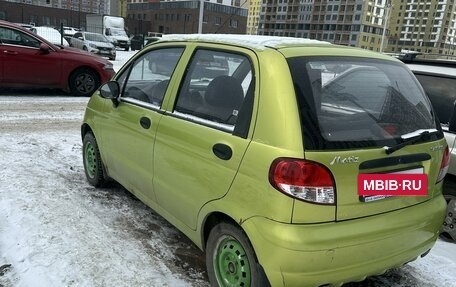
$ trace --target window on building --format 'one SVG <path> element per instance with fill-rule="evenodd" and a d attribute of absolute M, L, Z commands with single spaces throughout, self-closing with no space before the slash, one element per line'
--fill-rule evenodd
<path fill-rule="evenodd" d="M 238 26 L 238 21 L 233 19 L 231 19 L 230 22 L 230 27 L 237 28 Z"/>

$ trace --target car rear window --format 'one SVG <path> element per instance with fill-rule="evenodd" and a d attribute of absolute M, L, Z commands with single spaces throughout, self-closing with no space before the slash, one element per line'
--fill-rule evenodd
<path fill-rule="evenodd" d="M 436 129 L 436 124 L 431 106 L 418 82 L 408 70 L 400 63 L 370 59 L 365 59 L 349 57 L 297 57 L 288 59 L 298 100 L 304 136 L 304 142 L 306 149 L 318 150 L 325 149 L 343 149 L 353 147 L 380 147 L 401 142 L 401 136 L 424 129 Z"/>

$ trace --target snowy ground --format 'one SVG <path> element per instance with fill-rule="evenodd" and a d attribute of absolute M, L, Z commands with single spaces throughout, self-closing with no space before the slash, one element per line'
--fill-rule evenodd
<path fill-rule="evenodd" d="M 64 97 L 61 93 L 39 92 L 18 93 L 0 92 L 0 228 L 0 287 L 81 286 L 171 286 L 208 286 L 205 271 L 203 254 L 177 230 L 119 186 L 103 189 L 94 189 L 85 180 L 81 158 L 81 142 L 79 129 L 87 99 Z M 384 275 L 370 278 L 360 283 L 346 284 L 351 287 L 372 286 L 405 286 L 456 287 L 456 244 L 439 240 L 429 255 L 403 267 L 389 271 Z M 124 61 L 134 53 L 118 51 L 118 57 L 114 63 L 117 71 Z"/>

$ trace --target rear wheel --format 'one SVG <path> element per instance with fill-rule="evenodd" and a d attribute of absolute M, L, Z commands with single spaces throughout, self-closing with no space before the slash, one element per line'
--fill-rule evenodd
<path fill-rule="evenodd" d="M 239 228 L 231 224 L 225 223 L 220 223 L 213 228 L 209 235 L 206 248 L 206 262 L 208 274 L 211 286 L 230 287 L 236 286 L 251 287 L 263 287 L 270 286 L 263 272 L 261 272 L 252 247 L 245 233 Z"/>
<path fill-rule="evenodd" d="M 445 238 L 446 239 L 451 240 L 456 242 L 456 190 L 453 189 L 449 190 L 448 189 L 444 191 L 444 196 L 447 202 L 447 205 L 446 216 L 441 229 L 441 236 Z"/>
<path fill-rule="evenodd" d="M 105 185 L 108 181 L 101 158 L 97 142 L 94 136 L 91 132 L 85 134 L 83 141 L 83 161 L 84 169 L 86 176 L 88 182 L 92 185 L 96 187 L 100 187 Z"/>
<path fill-rule="evenodd" d="M 100 82 L 99 77 L 94 71 L 89 69 L 83 68 L 84 69 L 79 69 L 72 73 L 69 79 L 69 85 L 71 94 L 75 96 L 91 96 L 96 90 L 100 86 Z"/>

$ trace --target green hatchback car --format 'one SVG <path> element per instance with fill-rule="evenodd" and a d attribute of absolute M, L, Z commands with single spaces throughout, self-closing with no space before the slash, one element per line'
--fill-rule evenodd
<path fill-rule="evenodd" d="M 443 180 L 449 165 L 449 152 L 438 120 L 420 84 L 405 65 L 392 57 L 364 50 L 305 39 L 242 35 L 169 35 L 141 50 L 128 61 L 111 81 L 103 85 L 89 100 L 82 127 L 84 169 L 89 183 L 99 188 L 110 180 L 115 180 L 178 228 L 206 253 L 207 272 L 212 286 L 314 286 L 339 285 L 385 272 L 427 254 L 435 242 L 445 215 L 446 204 L 441 192 Z"/>

